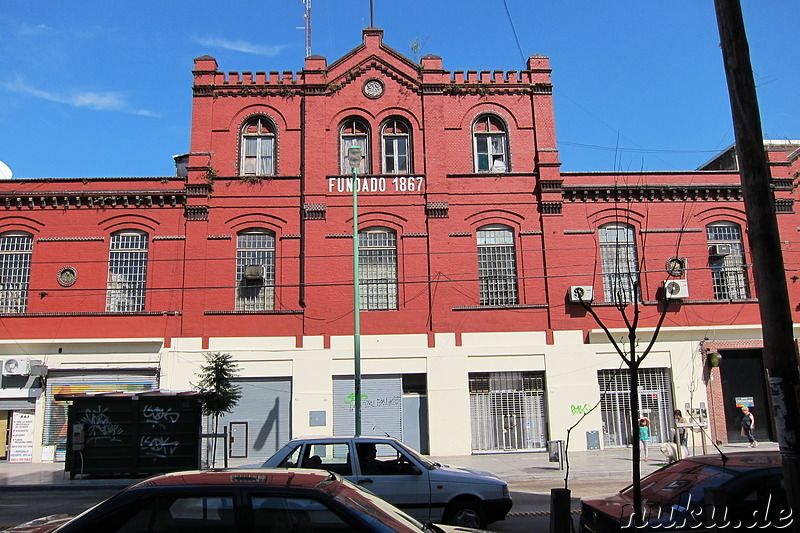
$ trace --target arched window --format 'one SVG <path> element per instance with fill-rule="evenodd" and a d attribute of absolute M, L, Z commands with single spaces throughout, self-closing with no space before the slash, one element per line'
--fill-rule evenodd
<path fill-rule="evenodd" d="M 112 234 L 111 238 L 108 275 L 107 302 L 106 310 L 110 312 L 140 312 L 145 310 L 145 302 L 148 254 L 148 235 L 144 232 L 133 230 L 125 230 Z"/>
<path fill-rule="evenodd" d="M 20 232 L 10 232 L 0 235 L 0 313 L 23 313 L 27 311 L 28 292 L 30 276 L 33 238 L 31 234 Z"/>
<path fill-rule="evenodd" d="M 711 271 L 714 295 L 714 299 L 723 300 L 745 299 L 749 298 L 749 283 L 744 258 L 744 249 L 742 241 L 742 233 L 739 225 L 731 222 L 722 221 L 712 223 L 706 226 L 709 251 L 709 265 Z"/>
<path fill-rule="evenodd" d="M 500 225 L 488 225 L 477 230 L 478 268 L 480 305 L 512 305 L 518 303 L 516 259 L 513 229 L 506 226 Z"/>
<path fill-rule="evenodd" d="M 636 301 L 640 301 L 638 285 L 639 274 L 634 227 L 630 224 L 614 222 L 602 225 L 599 229 L 600 251 L 605 301 L 617 303 L 628 303 Z"/>
<path fill-rule="evenodd" d="M 398 301 L 397 246 L 396 233 L 390 229 L 381 227 L 373 227 L 358 231 L 359 243 L 359 283 L 360 305 L 362 310 L 386 310 L 398 308 Z"/>
<path fill-rule="evenodd" d="M 244 176 L 269 176 L 275 174 L 275 127 L 266 117 L 257 117 L 248 121 L 242 129 L 241 146 L 241 162 L 240 173 Z"/>
<path fill-rule="evenodd" d="M 396 119 L 391 119 L 385 123 L 382 129 L 383 163 L 383 173 L 390 174 L 408 173 L 413 171 L 411 167 L 410 140 L 410 130 L 408 124 L 404 121 Z"/>
<path fill-rule="evenodd" d="M 260 229 L 251 229 L 239 233 L 237 237 L 236 266 L 237 287 L 236 292 L 236 310 L 274 310 L 275 272 L 275 234 L 271 231 Z"/>
<path fill-rule="evenodd" d="M 498 116 L 490 115 L 481 115 L 473 125 L 473 137 L 475 168 L 475 172 L 506 172 L 509 168 L 507 149 L 507 137 L 505 125 Z"/>
<path fill-rule="evenodd" d="M 351 174 L 352 170 L 349 163 L 348 156 L 348 148 L 354 146 L 359 146 L 362 150 L 362 162 L 357 170 L 359 175 L 370 172 L 369 135 L 369 127 L 362 119 L 353 117 L 348 119 L 341 125 L 340 132 L 340 170 L 342 174 Z"/>

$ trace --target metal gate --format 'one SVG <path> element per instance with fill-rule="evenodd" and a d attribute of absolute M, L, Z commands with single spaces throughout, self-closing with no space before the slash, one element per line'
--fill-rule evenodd
<path fill-rule="evenodd" d="M 601 395 L 601 411 L 605 446 L 627 446 L 631 444 L 630 401 L 630 372 L 627 368 L 616 370 L 598 370 L 598 379 Z M 644 368 L 639 370 L 639 416 L 647 416 L 650 420 L 650 442 L 657 443 L 671 440 L 670 425 L 673 418 L 671 414 L 673 405 L 668 368 Z"/>
<path fill-rule="evenodd" d="M 524 451 L 545 449 L 546 444 L 546 413 L 544 391 L 544 372 L 497 372 L 495 373 L 470 373 L 469 378 L 472 445 L 473 452 Z"/>
<path fill-rule="evenodd" d="M 398 375 L 371 375 L 362 377 L 361 388 L 361 403 L 362 435 L 387 435 L 403 440 L 403 392 L 402 377 Z M 334 421 L 333 427 L 335 436 L 353 435 L 355 431 L 355 417 L 354 379 L 350 377 L 335 376 L 333 382 L 334 407 L 333 411 Z"/>

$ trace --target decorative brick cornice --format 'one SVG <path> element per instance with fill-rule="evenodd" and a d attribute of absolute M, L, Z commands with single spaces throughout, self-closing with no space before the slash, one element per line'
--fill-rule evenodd
<path fill-rule="evenodd" d="M 403 233 L 400 238 L 424 238 L 428 237 L 428 233 Z"/>
<path fill-rule="evenodd" d="M 592 185 L 563 185 L 563 198 L 565 202 L 654 202 L 725 201 L 742 202 L 741 186 L 734 184 L 705 184 L 701 185 L 638 185 L 632 186 Z"/>
<path fill-rule="evenodd" d="M 105 240 L 105 238 L 101 236 L 97 236 L 93 237 L 47 237 L 37 238 L 37 242 L 82 242 L 97 241 L 101 242 Z"/>
<path fill-rule="evenodd" d="M 192 221 L 208 221 L 208 214 L 209 210 L 208 206 L 186 206 L 185 211 L 185 216 L 187 220 Z"/>
<path fill-rule="evenodd" d="M 154 241 L 176 241 L 185 240 L 187 236 L 183 235 L 177 235 L 173 236 L 155 236 L 151 239 Z"/>
<path fill-rule="evenodd" d="M 0 192 L 0 208 L 11 209 L 46 209 L 97 208 L 101 209 L 135 207 L 172 207 L 181 206 L 186 203 L 186 190 L 156 191 L 109 191 L 74 191 Z"/>
<path fill-rule="evenodd" d="M 206 240 L 232 240 L 232 236 L 230 235 L 208 235 Z"/>
<path fill-rule="evenodd" d="M 794 199 L 776 199 L 775 204 L 776 214 L 789 214 L 794 212 L 793 209 Z"/>
<path fill-rule="evenodd" d="M 326 220 L 326 212 L 327 208 L 326 204 L 318 203 L 311 203 L 309 204 L 304 204 L 302 208 L 302 212 L 304 220 Z"/>
<path fill-rule="evenodd" d="M 563 205 L 561 202 L 540 202 L 540 212 L 543 214 L 548 214 L 552 215 L 555 214 L 559 215 L 562 213 Z"/>
<path fill-rule="evenodd" d="M 428 218 L 449 218 L 449 204 L 446 202 L 428 202 L 426 205 L 426 214 Z"/>

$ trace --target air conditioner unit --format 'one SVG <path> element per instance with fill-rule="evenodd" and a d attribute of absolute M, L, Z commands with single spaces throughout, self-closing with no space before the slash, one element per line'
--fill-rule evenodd
<path fill-rule="evenodd" d="M 30 359 L 25 357 L 18 357 L 16 358 L 7 358 L 3 360 L 2 375 L 7 376 L 26 376 L 30 374 Z"/>
<path fill-rule="evenodd" d="M 689 297 L 688 284 L 687 280 L 665 280 L 663 284 L 666 299 L 684 299 Z"/>
<path fill-rule="evenodd" d="M 264 279 L 264 274 L 262 265 L 246 265 L 244 268 L 244 280 L 254 281 Z"/>
<path fill-rule="evenodd" d="M 590 302 L 593 300 L 593 286 L 571 286 L 569 292 L 569 300 L 571 303 Z"/>
<path fill-rule="evenodd" d="M 732 252 L 732 248 L 730 244 L 718 244 L 714 245 L 709 245 L 709 255 L 718 257 L 730 255 Z"/>

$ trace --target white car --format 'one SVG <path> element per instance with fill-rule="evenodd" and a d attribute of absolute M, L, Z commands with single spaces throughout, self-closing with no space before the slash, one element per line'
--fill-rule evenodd
<path fill-rule="evenodd" d="M 338 473 L 405 511 L 419 520 L 483 529 L 490 523 L 504 519 L 513 505 L 507 483 L 491 473 L 444 465 L 432 461 L 395 439 L 379 437 L 325 437 L 292 440 L 263 464 L 263 468 L 305 468 L 322 469 Z"/>

